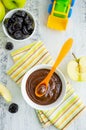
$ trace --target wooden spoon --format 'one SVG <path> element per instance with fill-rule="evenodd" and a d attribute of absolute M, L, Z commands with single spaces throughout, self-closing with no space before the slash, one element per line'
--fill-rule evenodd
<path fill-rule="evenodd" d="M 55 71 L 57 67 L 66 55 L 69 51 L 71 48 L 73 43 L 73 39 L 71 38 L 67 40 L 62 47 L 62 48 L 54 64 L 52 68 L 48 74 L 45 79 L 38 84 L 35 89 L 35 95 L 38 97 L 43 97 L 41 96 L 45 95 L 46 92 L 48 88 L 48 84 L 51 78 L 51 77 Z"/>

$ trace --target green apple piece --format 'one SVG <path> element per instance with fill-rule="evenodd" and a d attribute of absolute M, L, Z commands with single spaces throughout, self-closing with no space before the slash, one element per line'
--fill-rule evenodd
<path fill-rule="evenodd" d="M 10 91 L 6 88 L 8 87 L 3 86 L 5 85 L 0 84 L 0 94 L 7 102 L 11 102 L 12 98 Z"/>
<path fill-rule="evenodd" d="M 80 57 L 82 58 L 77 59 L 75 55 L 73 53 L 73 55 L 75 59 L 70 61 L 67 66 L 67 71 L 70 78 L 75 81 L 86 81 L 86 56 Z"/>
<path fill-rule="evenodd" d="M 5 15 L 5 9 L 2 3 L 1 2 L 0 0 L 0 23 L 2 21 Z"/>
<path fill-rule="evenodd" d="M 16 8 L 20 8 L 24 7 L 24 6 L 26 2 L 26 0 L 2 0 L 3 3 L 5 7 L 9 10 L 15 9 Z"/>

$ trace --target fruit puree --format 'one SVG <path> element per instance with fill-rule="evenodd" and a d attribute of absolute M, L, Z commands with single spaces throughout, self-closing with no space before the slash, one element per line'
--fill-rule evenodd
<path fill-rule="evenodd" d="M 37 97 L 35 94 L 35 87 L 46 77 L 50 70 L 46 69 L 41 69 L 34 71 L 28 78 L 26 84 L 26 90 L 29 97 L 32 101 L 40 105 L 47 105 L 52 103 L 55 102 L 60 95 L 62 90 L 62 83 L 60 78 L 55 72 L 53 75 L 50 80 L 48 87 L 48 89 L 46 93 L 46 94 L 41 97 Z"/>

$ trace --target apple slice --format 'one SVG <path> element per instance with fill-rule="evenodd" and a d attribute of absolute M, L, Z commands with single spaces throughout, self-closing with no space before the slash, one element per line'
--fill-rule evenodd
<path fill-rule="evenodd" d="M 82 73 L 81 74 L 81 81 L 86 81 L 86 72 Z"/>
<path fill-rule="evenodd" d="M 79 61 L 80 69 L 81 72 L 85 73 L 86 71 L 86 56 L 82 57 L 81 57 Z"/>
<path fill-rule="evenodd" d="M 68 74 L 71 79 L 75 81 L 76 81 L 80 80 L 80 76 L 78 62 L 77 64 L 76 60 L 72 60 L 68 63 L 67 70 Z"/>
<path fill-rule="evenodd" d="M 86 56 L 80 57 L 82 58 L 77 59 L 77 58 L 73 53 L 73 55 L 75 59 L 70 61 L 68 64 L 67 69 L 68 74 L 71 79 L 77 81 L 86 81 Z"/>
<path fill-rule="evenodd" d="M 12 97 L 9 91 L 6 87 L 1 84 L 0 85 L 0 95 L 2 95 L 2 96 L 7 102 L 11 102 L 12 98 Z"/>
<path fill-rule="evenodd" d="M 81 78 L 82 81 L 86 81 L 86 56 L 82 57 L 81 57 L 79 61 L 80 66 Z"/>

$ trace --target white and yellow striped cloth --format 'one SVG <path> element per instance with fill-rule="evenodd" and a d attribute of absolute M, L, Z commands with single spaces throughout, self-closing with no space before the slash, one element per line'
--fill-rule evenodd
<path fill-rule="evenodd" d="M 52 124 L 57 128 L 61 130 L 67 129 L 66 128 L 81 112 L 85 110 L 85 106 L 84 105 L 80 99 L 75 93 L 74 90 L 68 82 L 67 86 L 67 90 L 66 95 L 62 103 L 57 107 L 47 111 L 36 110 L 37 113 L 40 121 L 42 123 L 43 127 L 50 126 Z M 18 84 L 20 84 L 23 77 L 26 72 L 32 67 L 38 64 L 52 64 L 53 62 L 51 57 L 47 50 L 42 42 L 35 42 L 31 44 L 29 44 L 29 45 L 19 49 L 12 52 L 11 55 L 15 63 L 7 72 L 8 75 Z"/>

